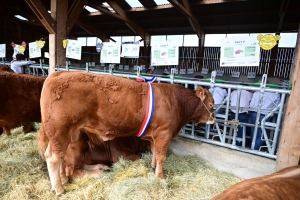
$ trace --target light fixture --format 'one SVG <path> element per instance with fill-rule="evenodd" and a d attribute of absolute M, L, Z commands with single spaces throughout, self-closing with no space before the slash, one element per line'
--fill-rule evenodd
<path fill-rule="evenodd" d="M 100 11 L 89 6 L 85 5 L 85 7 L 84 8 L 91 13 L 95 12 L 99 12 Z"/>
<path fill-rule="evenodd" d="M 20 15 L 14 15 L 15 17 L 21 20 L 28 21 L 28 19 Z"/>

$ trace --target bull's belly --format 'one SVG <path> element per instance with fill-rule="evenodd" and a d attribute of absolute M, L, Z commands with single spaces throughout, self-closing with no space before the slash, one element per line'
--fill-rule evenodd
<path fill-rule="evenodd" d="M 90 127 L 83 127 L 84 131 L 86 131 L 90 133 L 92 133 L 96 135 L 98 136 L 96 137 L 103 139 L 101 140 L 106 141 L 114 139 L 116 136 L 110 132 L 108 131 L 105 132 L 105 131 L 98 130 Z"/>

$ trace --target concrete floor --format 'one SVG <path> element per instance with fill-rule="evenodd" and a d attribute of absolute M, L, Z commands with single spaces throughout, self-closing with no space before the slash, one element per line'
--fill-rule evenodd
<path fill-rule="evenodd" d="M 258 156 L 218 146 L 187 139 L 181 137 L 177 137 L 172 140 L 169 147 L 175 155 L 181 156 L 192 155 L 196 155 L 204 159 L 211 165 L 219 170 L 231 173 L 241 178 L 247 179 L 261 176 L 268 175 L 276 171 L 276 160 L 271 159 Z"/>

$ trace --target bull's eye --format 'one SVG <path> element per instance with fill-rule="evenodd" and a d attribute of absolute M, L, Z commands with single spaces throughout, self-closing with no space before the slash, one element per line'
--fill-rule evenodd
<path fill-rule="evenodd" d="M 209 104 L 209 105 L 211 109 L 214 105 L 212 103 Z"/>

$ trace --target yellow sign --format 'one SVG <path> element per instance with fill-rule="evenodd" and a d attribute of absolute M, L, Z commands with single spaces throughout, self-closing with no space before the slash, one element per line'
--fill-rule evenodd
<path fill-rule="evenodd" d="M 21 46 L 17 47 L 19 48 L 19 53 L 22 53 L 23 54 L 25 50 L 25 47 Z"/>
<path fill-rule="evenodd" d="M 42 49 L 45 43 L 45 41 L 41 40 L 37 41 L 36 40 L 37 47 L 41 49 L 41 47 Z"/>
<path fill-rule="evenodd" d="M 259 41 L 259 45 L 260 45 L 262 49 L 266 50 L 270 50 L 271 49 L 276 45 L 278 40 L 280 40 L 280 35 L 275 35 L 275 36 L 271 34 L 267 34 L 263 36 L 263 34 L 262 36 L 261 34 L 257 36 L 257 38 Z"/>
<path fill-rule="evenodd" d="M 62 41 L 64 49 L 65 48 L 66 48 L 68 41 L 69 40 L 65 39 L 63 40 Z"/>

